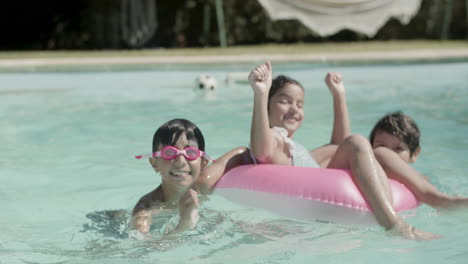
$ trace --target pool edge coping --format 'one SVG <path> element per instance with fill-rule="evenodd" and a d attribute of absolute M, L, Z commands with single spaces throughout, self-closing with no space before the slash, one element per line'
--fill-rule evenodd
<path fill-rule="evenodd" d="M 410 50 L 388 51 L 384 52 L 380 51 L 335 53 L 330 52 L 318 53 L 288 54 L 266 54 L 222 55 L 206 55 L 200 56 L 196 55 L 186 56 L 181 55 L 169 56 L 132 56 L 110 57 L 76 57 L 54 58 L 29 58 L 7 59 L 0 59 L 0 72 L 32 70 L 40 70 L 41 68 L 60 67 L 70 68 L 92 66 L 111 66 L 178 65 L 205 64 L 246 63 L 252 63 L 257 64 L 268 60 L 274 62 L 346 63 L 377 63 L 394 62 L 443 61 L 468 61 L 468 48 L 458 48 L 454 49 L 432 49 Z"/>

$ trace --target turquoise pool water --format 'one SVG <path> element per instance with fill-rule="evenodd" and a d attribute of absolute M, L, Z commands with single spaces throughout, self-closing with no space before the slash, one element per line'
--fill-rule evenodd
<path fill-rule="evenodd" d="M 111 222 L 104 210 L 131 209 L 139 197 L 154 188 L 160 181 L 147 162 L 133 159 L 132 155 L 150 152 L 153 132 L 161 123 L 179 116 L 194 121 L 203 131 L 207 140 L 207 151 L 213 156 L 218 156 L 230 149 L 248 142 L 253 92 L 246 83 L 224 83 L 228 72 L 247 71 L 255 65 L 160 67 L 146 71 L 51 73 L 0 73 L 0 226 L 0 263 L 303 263 L 307 262 L 326 263 L 466 263 L 468 259 L 468 239 L 464 232 L 468 226 L 468 212 L 440 213 L 425 205 L 409 213 L 408 222 L 421 229 L 443 235 L 443 239 L 427 242 L 415 242 L 389 236 L 379 227 L 355 227 L 290 219 L 252 208 L 241 207 L 218 196 L 212 196 L 201 208 L 202 218 L 197 230 L 174 237 L 160 237 L 159 233 L 175 219 L 173 214 L 164 215 L 153 232 L 154 239 L 140 241 L 127 236 L 127 214 Z M 468 109 L 468 63 L 362 65 L 352 66 L 305 64 L 275 64 L 273 70 L 287 74 L 301 81 L 306 88 L 305 121 L 295 138 L 311 149 L 329 141 L 332 119 L 331 97 L 323 81 L 326 72 L 332 70 L 343 72 L 347 93 L 353 132 L 367 135 L 376 120 L 388 111 L 403 110 L 417 120 L 422 131 L 422 153 L 415 167 L 427 175 L 434 184 L 447 193 L 468 196 L 468 181 L 466 159 L 468 155 Z M 192 91 L 193 81 L 201 73 L 211 74 L 218 79 L 218 88 L 215 93 L 206 95 Z"/>

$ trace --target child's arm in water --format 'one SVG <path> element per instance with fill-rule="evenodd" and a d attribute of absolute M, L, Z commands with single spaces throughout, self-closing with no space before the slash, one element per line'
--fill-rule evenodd
<path fill-rule="evenodd" d="M 137 203 L 132 212 L 132 217 L 130 225 L 131 229 L 137 230 L 145 236 L 149 234 L 153 216 L 161 212 L 164 208 L 162 186 L 160 185 L 159 187 L 142 197 Z M 196 190 L 190 189 L 180 198 L 179 203 L 178 202 L 180 219 L 176 228 L 168 233 L 171 234 L 181 232 L 185 230 L 194 228 L 198 221 L 198 211 L 199 203 Z M 161 207 L 157 207 L 158 203 Z"/>
<path fill-rule="evenodd" d="M 169 233 L 171 234 L 178 233 L 186 230 L 195 228 L 196 225 L 199 219 L 198 209 L 199 205 L 198 194 L 194 189 L 188 189 L 186 193 L 183 195 L 179 201 L 179 213 L 180 219 L 178 225 L 175 230 Z"/>
<path fill-rule="evenodd" d="M 330 143 L 313 150 L 311 152 L 312 157 L 319 163 L 321 167 L 326 167 L 331 158 L 334 154 L 338 145 L 342 143 L 345 139 L 351 135 L 349 116 L 346 100 L 345 88 L 342 79 L 341 74 L 336 72 L 328 72 L 325 78 L 325 82 L 333 97 L 333 103 L 334 117 L 333 126 Z"/>
<path fill-rule="evenodd" d="M 132 217 L 130 225 L 131 229 L 136 230 L 144 234 L 148 234 L 150 230 L 151 225 L 152 221 L 152 215 L 158 213 L 163 209 L 155 209 L 154 206 L 157 202 L 162 202 L 163 198 L 162 187 L 161 185 L 154 190 L 140 198 L 140 199 L 135 206 L 132 212 Z"/>
<path fill-rule="evenodd" d="M 441 192 L 427 180 L 425 176 L 421 174 L 405 161 L 396 153 L 392 150 L 385 147 L 377 147 L 374 151 L 375 156 L 389 178 L 399 181 L 409 188 L 418 200 L 435 208 L 441 208 L 448 209 L 463 206 L 468 207 L 468 198 L 462 197 L 453 197 Z"/>
<path fill-rule="evenodd" d="M 253 162 L 249 154 L 248 148 L 244 147 L 238 147 L 226 153 L 211 164 L 204 168 L 199 177 L 195 185 L 197 186 L 201 194 L 207 194 L 212 192 L 215 185 L 220 178 L 227 172 L 231 169 L 238 166 L 252 164 Z"/>
<path fill-rule="evenodd" d="M 272 83 L 272 68 L 270 62 L 267 62 L 259 66 L 249 74 L 248 79 L 254 91 L 254 103 L 252 117 L 250 141 L 251 149 L 252 153 L 259 163 L 275 163 L 274 158 L 275 153 L 278 153 L 278 149 L 282 150 L 282 141 L 279 135 L 276 134 L 270 127 L 268 112 L 268 96 Z"/>

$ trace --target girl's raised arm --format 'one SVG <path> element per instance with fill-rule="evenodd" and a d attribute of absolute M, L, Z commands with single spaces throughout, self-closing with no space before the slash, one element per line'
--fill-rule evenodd
<path fill-rule="evenodd" d="M 311 151 L 311 154 L 321 167 L 326 167 L 331 158 L 334 154 L 338 145 L 342 143 L 348 136 L 349 138 L 351 132 L 345 92 L 344 86 L 341 80 L 341 74 L 334 72 L 328 72 L 325 78 L 325 81 L 333 97 L 334 120 L 330 143 L 324 145 Z"/>
<path fill-rule="evenodd" d="M 251 127 L 250 144 L 252 153 L 260 163 L 271 163 L 272 157 L 277 145 L 277 143 L 269 125 L 268 108 L 268 95 L 272 82 L 272 69 L 270 61 L 259 66 L 250 73 L 248 79 L 254 91 L 254 102 Z"/>
<path fill-rule="evenodd" d="M 333 96 L 334 120 L 332 134 L 330 143 L 336 145 L 341 144 L 345 138 L 349 137 L 351 132 L 350 126 L 349 115 L 346 100 L 345 89 L 342 80 L 341 74 L 336 72 L 328 72 L 325 78 L 325 82 Z"/>

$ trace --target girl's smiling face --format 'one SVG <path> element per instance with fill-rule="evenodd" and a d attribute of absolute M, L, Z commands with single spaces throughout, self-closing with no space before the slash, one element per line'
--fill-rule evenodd
<path fill-rule="evenodd" d="M 393 151 L 399 155 L 403 160 L 409 163 L 416 161 L 417 157 L 419 153 L 419 149 L 411 156 L 410 150 L 407 144 L 397 137 L 389 133 L 382 130 L 377 130 L 375 134 L 374 139 L 372 146 L 374 148 L 381 147 L 385 147 Z"/>
<path fill-rule="evenodd" d="M 290 83 L 281 88 L 270 98 L 268 110 L 270 128 L 276 126 L 285 128 L 288 132 L 288 136 L 291 137 L 294 133 L 300 126 L 302 123 L 304 115 L 304 111 L 303 107 L 304 101 L 304 93 L 303 89 L 299 86 L 295 84 Z"/>
<path fill-rule="evenodd" d="M 194 160 L 187 160 L 184 155 L 180 154 L 175 158 L 171 160 L 166 160 L 160 157 L 151 158 L 150 161 L 154 169 L 159 172 L 162 178 L 162 185 L 171 188 L 178 188 L 183 187 L 185 189 L 191 186 L 198 178 L 204 166 L 207 162 L 201 157 Z M 198 144 L 193 142 L 189 142 L 185 134 L 182 134 L 173 146 L 179 150 L 183 150 L 187 147 L 194 147 L 198 148 Z M 159 151 L 165 146 L 160 145 L 158 149 Z"/>

